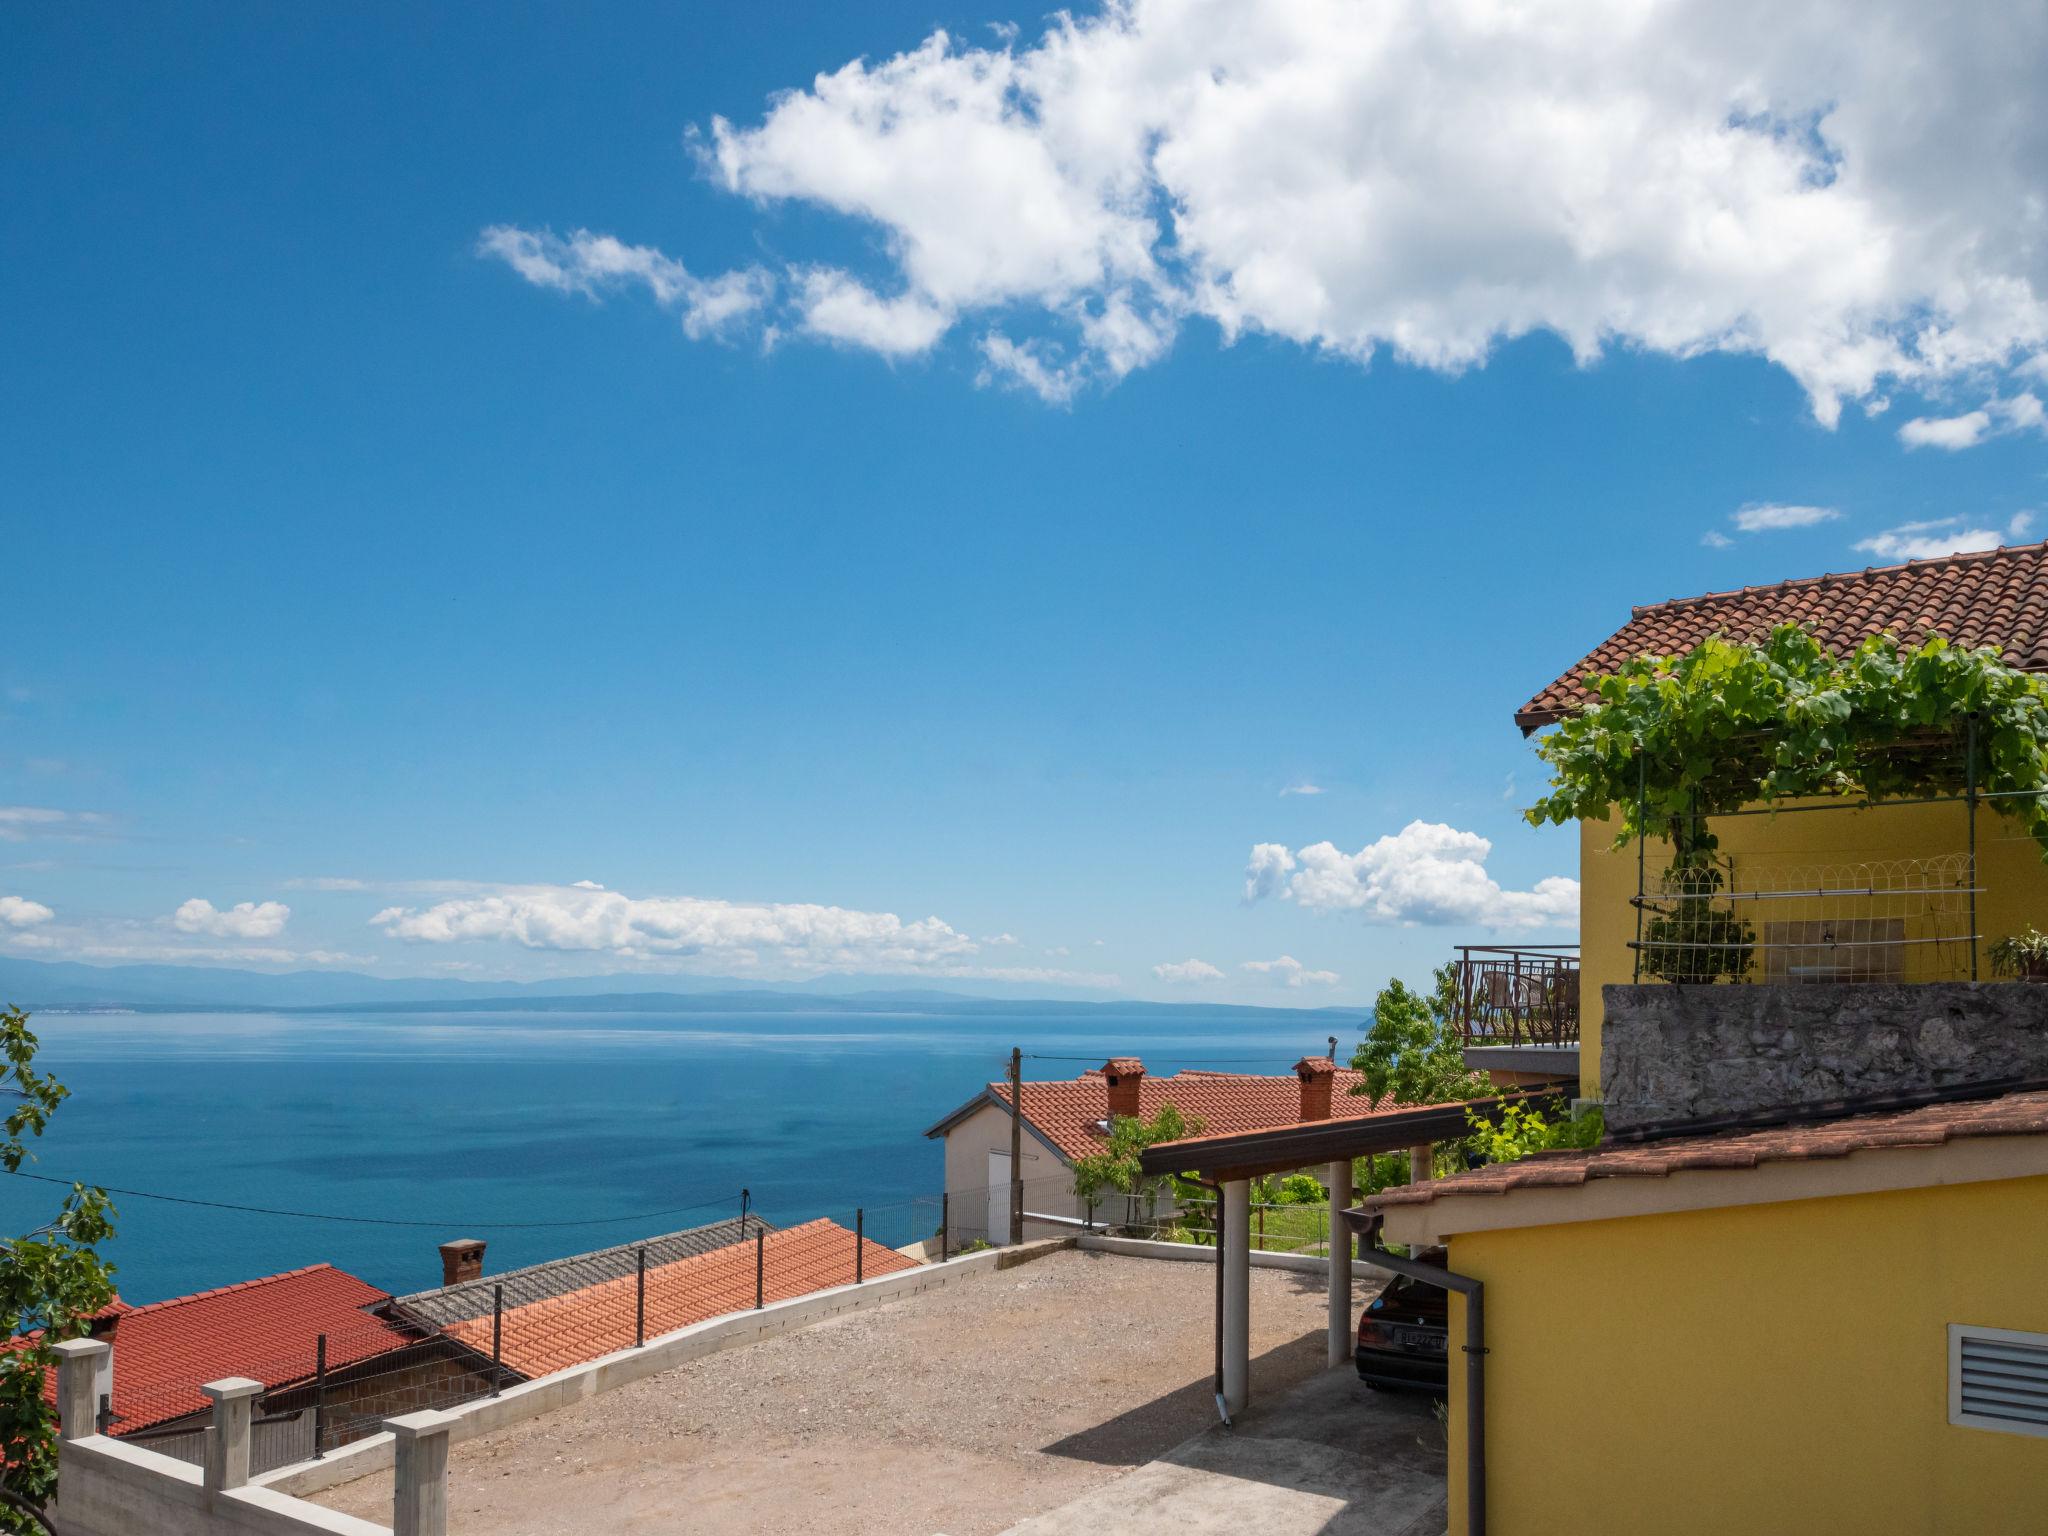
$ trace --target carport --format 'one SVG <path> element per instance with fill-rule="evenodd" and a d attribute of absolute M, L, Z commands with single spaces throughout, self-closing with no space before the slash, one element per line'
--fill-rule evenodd
<path fill-rule="evenodd" d="M 1462 1138 L 1469 1130 L 1468 1113 L 1496 1121 L 1508 1105 L 1526 1103 L 1549 1107 L 1576 1089 L 1576 1082 L 1563 1081 L 1486 1099 L 1401 1108 L 1360 1118 L 1314 1120 L 1250 1132 L 1159 1143 L 1142 1152 L 1139 1165 L 1144 1176 L 1189 1175 L 1217 1190 L 1219 1260 L 1215 1293 L 1215 1391 L 1224 1417 L 1240 1412 L 1249 1400 L 1250 1276 L 1251 1259 L 1250 1180 L 1319 1167 L 1329 1192 L 1328 1359 L 1332 1367 L 1349 1361 L 1353 1352 L 1352 1238 L 1342 1212 L 1353 1203 L 1352 1162 L 1356 1157 L 1412 1149 L 1414 1177 L 1429 1178 L 1428 1147 L 1438 1141 Z"/>

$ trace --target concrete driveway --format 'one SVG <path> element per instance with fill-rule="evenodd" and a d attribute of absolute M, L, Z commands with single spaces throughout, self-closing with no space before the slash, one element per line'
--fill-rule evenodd
<path fill-rule="evenodd" d="M 1417 1395 L 1372 1393 L 1348 1366 L 1325 1372 L 1264 1405 L 1255 1401 L 1232 1428 L 1216 1425 L 1156 1459 L 1062 1506 L 1015 1525 L 1004 1536 L 1190 1536 L 1257 1531 L 1263 1536 L 1441 1536 L 1446 1528 L 1445 1453 L 1430 1399 Z"/>

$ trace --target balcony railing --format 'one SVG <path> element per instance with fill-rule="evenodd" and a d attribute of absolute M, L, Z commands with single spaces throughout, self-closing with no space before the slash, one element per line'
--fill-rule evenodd
<path fill-rule="evenodd" d="M 1579 1039 L 1579 954 L 1577 945 L 1532 945 L 1512 947 L 1469 945 L 1458 947 L 1458 1027 L 1466 1045 L 1576 1045 Z"/>

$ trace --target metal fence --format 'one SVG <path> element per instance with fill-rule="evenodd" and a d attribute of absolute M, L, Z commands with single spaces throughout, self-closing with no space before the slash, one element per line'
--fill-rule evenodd
<path fill-rule="evenodd" d="M 313 1459 L 380 1431 L 387 1418 L 424 1409 L 449 1409 L 649 1341 L 693 1324 L 896 1272 L 1008 1240 L 1008 1184 L 913 1197 L 778 1227 L 753 1213 L 715 1226 L 723 1240 L 707 1249 L 695 1234 L 670 1234 L 395 1299 L 346 1329 L 314 1332 L 254 1363 L 245 1356 L 221 1366 L 218 1376 L 247 1375 L 264 1383 L 252 1432 L 251 1469 L 258 1474 Z M 119 1413 L 103 1403 L 101 1421 L 106 1432 L 192 1464 L 203 1464 L 212 1410 L 194 1384 L 153 1395 L 122 1394 Z M 1076 1208 L 1069 1174 L 1026 1180 L 1026 1202 Z M 1051 1227 L 1027 1221 L 1027 1236 L 1046 1236 Z"/>
<path fill-rule="evenodd" d="M 1983 894 L 1970 853 L 1958 851 L 1926 857 L 1823 862 L 1768 854 L 1743 854 L 1694 869 L 1674 869 L 1641 878 L 1637 897 L 1636 978 L 1675 982 L 1912 982 L 1970 979 L 1977 960 L 1976 901 Z"/>
<path fill-rule="evenodd" d="M 1326 1201 L 1297 1203 L 1250 1202 L 1249 1214 L 1251 1246 L 1255 1251 L 1323 1256 L 1330 1250 L 1329 1209 Z M 1140 1220 L 1117 1223 L 1118 1230 L 1128 1235 L 1213 1247 L 1216 1240 L 1215 1199 L 1211 1196 L 1166 1202 L 1173 1208 L 1149 1221 Z"/>

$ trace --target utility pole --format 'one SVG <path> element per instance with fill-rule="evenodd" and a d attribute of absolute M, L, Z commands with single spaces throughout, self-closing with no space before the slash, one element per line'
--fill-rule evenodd
<path fill-rule="evenodd" d="M 1024 1200 L 1021 1172 L 1021 1048 L 1013 1047 L 1009 1067 L 1011 1108 L 1010 1147 L 1011 1190 L 1009 1243 L 1015 1245 L 1023 1242 L 1023 1222 Z"/>

